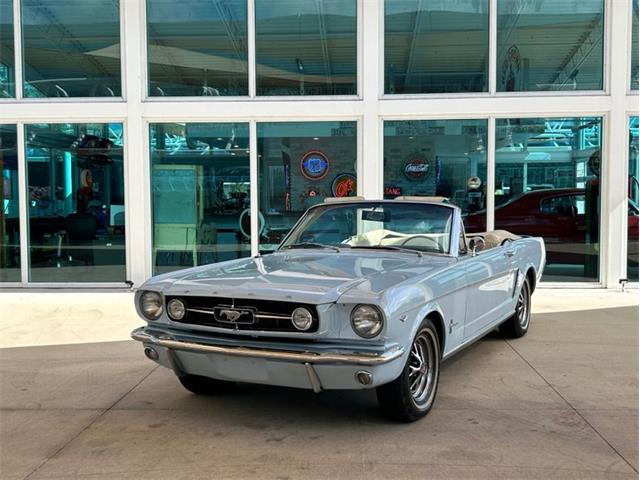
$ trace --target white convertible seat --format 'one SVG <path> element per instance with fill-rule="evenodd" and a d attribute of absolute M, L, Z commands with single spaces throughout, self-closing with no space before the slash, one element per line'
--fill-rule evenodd
<path fill-rule="evenodd" d="M 505 230 L 496 230 L 487 232 L 482 235 L 485 241 L 484 251 L 496 247 L 503 245 L 506 241 L 510 240 L 512 241 L 521 238 L 521 237 Z"/>

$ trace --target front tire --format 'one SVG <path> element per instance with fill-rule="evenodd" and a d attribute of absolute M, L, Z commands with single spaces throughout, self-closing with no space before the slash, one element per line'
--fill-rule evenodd
<path fill-rule="evenodd" d="M 233 382 L 224 381 L 202 376 L 194 375 L 185 375 L 183 376 L 179 376 L 178 378 L 183 387 L 194 394 L 203 395 L 213 395 L 225 392 L 233 385 Z"/>
<path fill-rule="evenodd" d="M 500 332 L 504 337 L 513 339 L 523 337 L 527 332 L 530 324 L 531 306 L 531 290 L 528 278 L 526 277 L 519 293 L 514 314 L 500 326 Z"/>
<path fill-rule="evenodd" d="M 397 379 L 387 384 L 377 387 L 377 396 L 380 407 L 386 416 L 395 420 L 405 422 L 413 422 L 425 416 L 433 406 L 438 386 L 441 355 L 439 340 L 436 328 L 431 319 L 425 319 L 420 326 L 411 346 L 408 359 L 402 372 Z"/>

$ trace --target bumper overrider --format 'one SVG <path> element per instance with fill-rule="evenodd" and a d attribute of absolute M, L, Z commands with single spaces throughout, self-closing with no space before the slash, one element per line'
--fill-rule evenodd
<path fill-rule="evenodd" d="M 143 343 L 147 357 L 171 369 L 179 376 L 190 374 L 207 376 L 224 380 L 240 381 L 312 389 L 316 392 L 326 389 L 356 389 L 369 388 L 389 382 L 398 376 L 404 364 L 405 347 L 394 345 L 381 351 L 369 352 L 347 351 L 343 348 L 338 349 L 300 348 L 265 348 L 257 346 L 238 345 L 239 342 L 219 341 L 212 338 L 193 337 L 140 326 L 131 333 L 132 338 Z"/>

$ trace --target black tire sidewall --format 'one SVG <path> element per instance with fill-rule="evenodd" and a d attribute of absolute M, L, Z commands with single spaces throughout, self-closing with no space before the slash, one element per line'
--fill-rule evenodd
<path fill-rule="evenodd" d="M 433 389 L 428 402 L 423 405 L 417 405 L 413 398 L 410 388 L 408 365 L 410 361 L 410 350 L 402 371 L 398 378 L 391 382 L 377 388 L 377 392 L 379 403 L 386 415 L 395 420 L 405 422 L 413 422 L 425 416 L 431 409 L 434 405 L 438 387 L 440 370 L 441 356 L 440 341 L 434 324 L 431 319 L 424 319 L 420 325 L 411 341 L 411 347 L 417 337 L 426 329 L 430 330 L 435 340 L 436 354 L 435 356 L 437 360 Z"/>
<path fill-rule="evenodd" d="M 528 279 L 526 277 L 520 290 L 526 292 L 525 298 L 526 300 L 527 316 L 528 314 L 527 322 L 525 327 L 522 326 L 516 313 L 513 318 L 514 328 L 517 332 L 518 336 L 522 336 L 527 333 L 530 324 L 531 316 L 531 293 L 530 284 Z"/>
<path fill-rule="evenodd" d="M 401 375 L 403 391 L 406 396 L 408 402 L 419 415 L 426 414 L 432 407 L 436 397 L 439 379 L 441 356 L 440 343 L 436 328 L 431 319 L 425 319 L 421 324 L 413 338 L 411 346 L 423 331 L 428 330 L 432 338 L 436 352 L 435 359 L 436 363 L 435 368 L 435 372 L 433 381 L 434 383 L 432 391 L 426 402 L 420 405 L 416 403 L 411 393 L 408 367 L 410 359 L 410 353 Z"/>

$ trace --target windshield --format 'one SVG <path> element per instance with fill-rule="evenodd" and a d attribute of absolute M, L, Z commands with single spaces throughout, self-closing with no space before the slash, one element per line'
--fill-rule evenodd
<path fill-rule="evenodd" d="M 394 203 L 383 203 L 370 202 L 339 205 L 324 205 L 311 209 L 303 218 L 281 245 L 280 249 L 293 248 L 365 248 L 408 249 L 420 252 L 449 253 L 453 209 L 443 206 L 430 204 Z"/>

